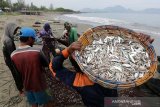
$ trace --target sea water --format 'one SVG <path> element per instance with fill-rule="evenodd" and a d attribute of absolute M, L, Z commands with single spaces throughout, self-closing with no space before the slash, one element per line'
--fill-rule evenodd
<path fill-rule="evenodd" d="M 57 17 L 58 19 L 68 21 L 72 23 L 80 23 L 89 24 L 93 26 L 106 25 L 114 25 L 123 27 L 131 29 L 137 32 L 140 32 L 151 35 L 151 37 L 155 39 L 155 40 L 153 43 L 153 45 L 155 49 L 158 56 L 160 56 L 160 47 L 159 49 L 160 43 L 160 14 L 142 13 L 82 13 L 78 14 L 67 14 L 60 16 Z"/>

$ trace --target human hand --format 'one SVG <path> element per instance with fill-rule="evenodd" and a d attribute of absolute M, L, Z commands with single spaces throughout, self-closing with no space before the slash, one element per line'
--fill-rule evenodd
<path fill-rule="evenodd" d="M 56 48 L 58 49 L 55 49 L 56 54 L 60 54 L 61 50 L 60 52 L 60 49 Z"/>
<path fill-rule="evenodd" d="M 68 52 L 71 54 L 76 50 L 80 51 L 82 46 L 81 42 L 77 41 L 75 42 L 73 42 L 68 48 Z"/>
<path fill-rule="evenodd" d="M 23 97 L 24 95 L 25 97 L 25 95 L 24 91 L 19 91 L 19 95 Z"/>

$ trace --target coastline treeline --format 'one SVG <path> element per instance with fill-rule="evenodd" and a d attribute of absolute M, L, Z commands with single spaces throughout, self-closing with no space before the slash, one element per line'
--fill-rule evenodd
<path fill-rule="evenodd" d="M 0 0 L 0 9 L 3 11 L 7 11 L 14 12 L 24 10 L 39 11 L 48 11 L 63 12 L 78 12 L 70 9 L 61 8 L 63 7 L 58 8 L 54 8 L 52 2 L 49 7 L 44 6 L 42 5 L 39 7 L 37 7 L 37 6 L 32 3 L 34 2 L 31 2 L 30 6 L 29 4 L 25 4 L 24 0 L 17 0 L 17 2 L 13 3 L 12 4 L 11 0 Z"/>

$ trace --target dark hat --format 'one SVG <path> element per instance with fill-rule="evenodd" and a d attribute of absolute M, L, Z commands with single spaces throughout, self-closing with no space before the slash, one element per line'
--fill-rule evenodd
<path fill-rule="evenodd" d="M 50 24 L 49 23 L 45 23 L 43 27 L 45 31 L 47 31 L 51 29 Z"/>

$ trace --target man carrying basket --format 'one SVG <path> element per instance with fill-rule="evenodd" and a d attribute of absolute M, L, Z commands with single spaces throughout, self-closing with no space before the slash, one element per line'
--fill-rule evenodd
<path fill-rule="evenodd" d="M 104 105 L 104 98 L 107 97 L 118 97 L 118 94 L 116 89 L 109 89 L 105 88 L 97 83 L 94 83 L 94 82 L 90 80 L 88 76 L 82 72 L 73 72 L 63 66 L 63 64 L 64 60 L 68 58 L 69 54 L 70 55 L 76 50 L 80 51 L 81 49 L 82 44 L 79 42 L 73 42 L 70 46 L 63 50 L 60 55 L 57 56 L 51 61 L 49 66 L 52 73 L 53 77 L 56 77 L 60 79 L 63 83 L 79 92 L 85 105 L 88 107 L 103 107 Z M 142 38 L 144 38 L 144 41 L 149 41 L 151 44 L 154 40 L 147 36 Z"/>

